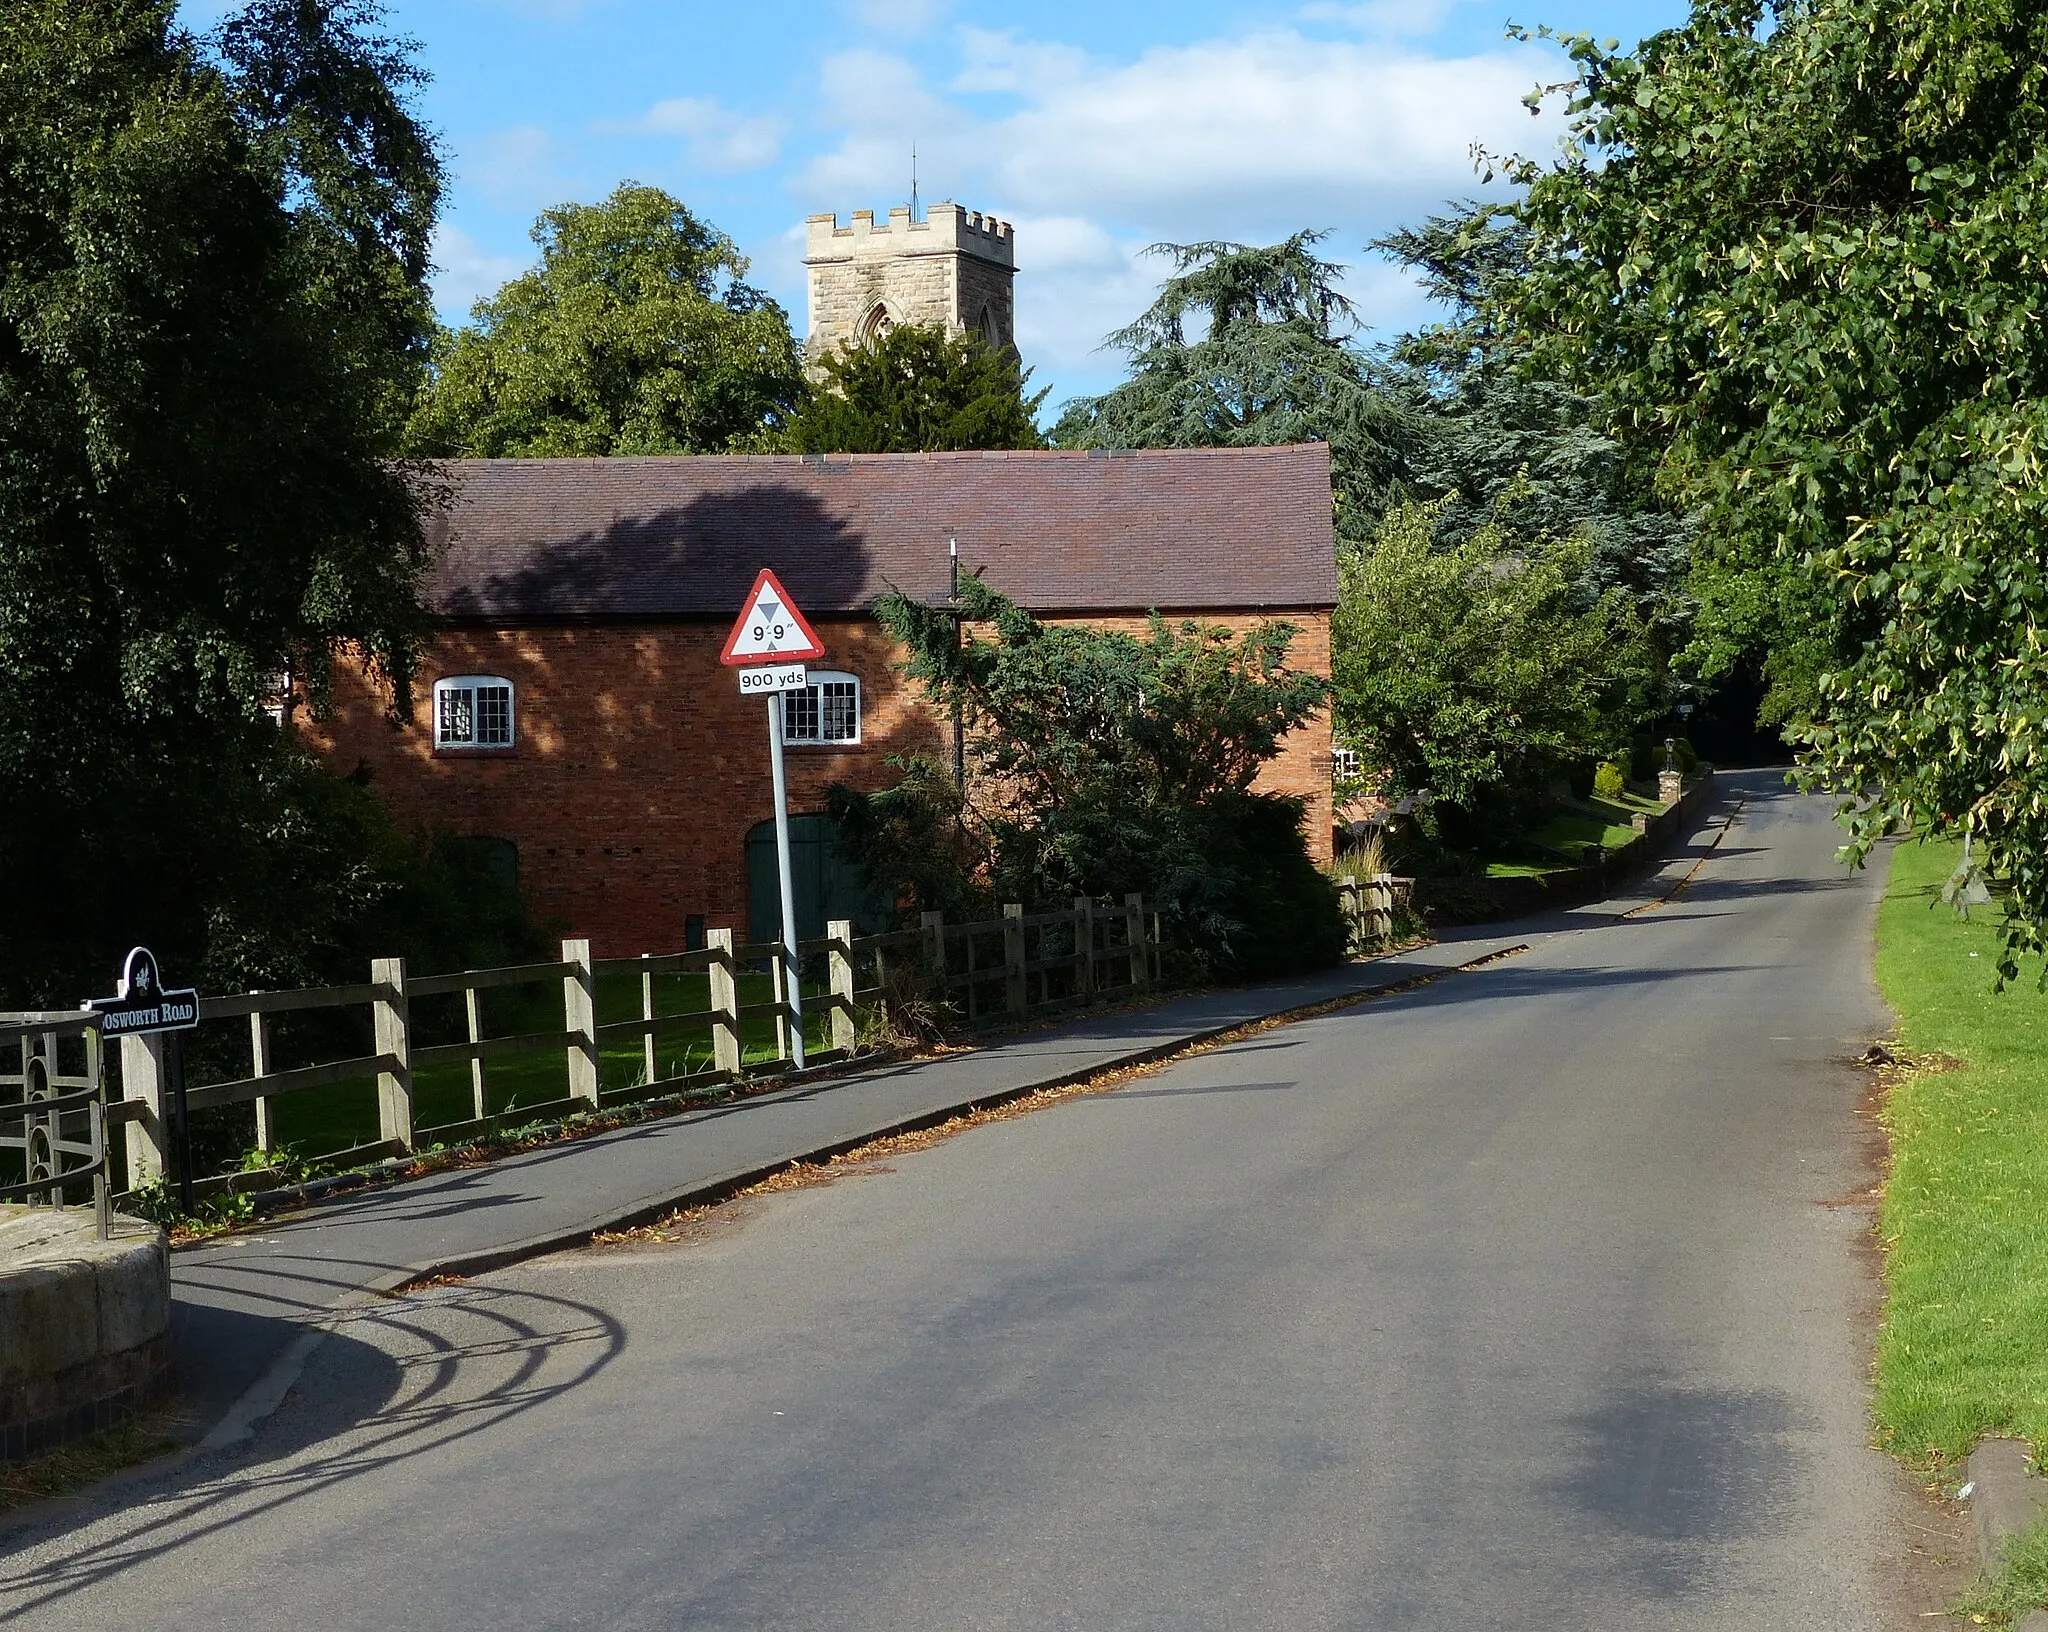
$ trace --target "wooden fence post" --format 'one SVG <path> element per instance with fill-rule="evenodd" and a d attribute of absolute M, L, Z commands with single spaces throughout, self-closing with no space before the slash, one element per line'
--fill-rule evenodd
<path fill-rule="evenodd" d="M 948 999 L 946 940 L 943 913 L 936 911 L 927 911 L 920 914 L 920 927 L 922 932 L 927 973 L 932 984 L 931 1001 L 942 1006 Z"/>
<path fill-rule="evenodd" d="M 267 1015 L 260 1011 L 249 1014 L 252 1077 L 262 1077 L 271 1074 L 271 1052 Z M 256 1146 L 267 1154 L 273 1151 L 276 1144 L 272 1105 L 269 1096 L 258 1096 L 254 1101 Z"/>
<path fill-rule="evenodd" d="M 1385 874 L 1375 875 L 1366 888 L 1368 931 L 1376 942 L 1383 944 L 1391 940 L 1393 897 L 1391 877 Z"/>
<path fill-rule="evenodd" d="M 651 1086 L 658 1080 L 659 1051 L 657 1034 L 652 1025 L 656 1014 L 654 976 L 651 968 L 646 966 L 646 961 L 654 954 L 643 954 L 643 968 L 641 977 L 642 1019 L 649 1027 L 643 1037 L 643 1054 L 646 1085 Z"/>
<path fill-rule="evenodd" d="M 569 1096 L 585 1100 L 595 1109 L 599 1099 L 598 1055 L 595 1034 L 594 1003 L 594 974 L 589 940 L 564 940 L 560 958 L 576 967 L 564 976 L 565 1031 L 571 1034 L 566 1050 Z"/>
<path fill-rule="evenodd" d="M 771 998 L 776 1007 L 774 1019 L 776 1058 L 781 1061 L 792 1060 L 789 1009 L 789 989 L 790 965 L 784 948 L 779 946 L 770 960 Z"/>
<path fill-rule="evenodd" d="M 1149 971 L 1146 949 L 1145 918 L 1142 893 L 1128 893 L 1125 898 L 1126 937 L 1129 956 L 1129 976 L 1132 987 L 1146 985 Z"/>
<path fill-rule="evenodd" d="M 413 1091 L 409 1041 L 409 1002 L 407 997 L 405 960 L 401 958 L 372 959 L 370 980 L 378 989 L 372 1003 L 376 1051 L 392 1057 L 392 1066 L 378 1075 L 380 1137 L 410 1151 L 414 1142 Z"/>
<path fill-rule="evenodd" d="M 1006 985 L 1006 1008 L 1013 1018 L 1024 1018 L 1028 1008 L 1027 968 L 1025 954 L 1025 929 L 1022 904 L 1007 903 L 1002 906 Z"/>
<path fill-rule="evenodd" d="M 480 1122 L 488 1116 L 487 1074 L 484 1061 L 480 1058 L 472 1058 L 469 1063 L 471 1080 L 473 1117 Z M 473 986 L 464 987 L 466 1033 L 469 1043 L 479 1043 L 483 1036 L 480 990 Z"/>
<path fill-rule="evenodd" d="M 856 1047 L 856 1032 L 853 1005 L 855 987 L 855 973 L 852 946 L 855 925 L 849 920 L 828 921 L 826 932 L 831 944 L 828 950 L 828 965 L 833 1002 L 831 1028 L 832 1048 L 850 1056 Z"/>
<path fill-rule="evenodd" d="M 729 928 L 707 930 L 706 943 L 712 957 L 708 967 L 710 1008 L 713 1012 L 712 1028 L 715 1070 L 737 1077 L 742 1067 L 742 1050 L 733 931 Z"/>
<path fill-rule="evenodd" d="M 1075 964 L 1074 987 L 1075 995 L 1083 1000 L 1093 995 L 1094 986 L 1094 955 L 1093 902 L 1091 897 L 1079 896 L 1073 899 L 1074 927 L 1074 949 L 1079 961 Z"/>
<path fill-rule="evenodd" d="M 165 1177 L 166 1121 L 164 1035 L 119 1036 L 123 1100 L 141 1104 L 142 1113 L 126 1123 L 126 1178 L 131 1191 Z"/>

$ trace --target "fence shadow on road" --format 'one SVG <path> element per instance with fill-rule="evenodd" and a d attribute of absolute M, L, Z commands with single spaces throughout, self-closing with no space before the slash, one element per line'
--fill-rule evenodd
<path fill-rule="evenodd" d="M 620 1321 L 588 1303 L 536 1291 L 458 1282 L 381 1300 L 344 1318 L 314 1352 L 287 1402 L 244 1450 L 187 1461 L 154 1480 L 116 1484 L 93 1498 L 90 1513 L 52 1541 L 52 1528 L 30 1524 L 0 1544 L 7 1557 L 41 1545 L 37 1563 L 0 1577 L 0 1623 L 13 1623 L 130 1570 L 148 1567 L 184 1547 L 357 1479 L 457 1445 L 580 1388 L 621 1355 L 627 1337 Z"/>

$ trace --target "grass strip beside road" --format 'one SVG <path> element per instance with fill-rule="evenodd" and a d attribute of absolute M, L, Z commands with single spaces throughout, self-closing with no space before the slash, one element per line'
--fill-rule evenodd
<path fill-rule="evenodd" d="M 1893 1153 L 1879 1226 L 1887 1252 L 1886 1303 L 1877 1347 L 1875 1410 L 1882 1443 L 1916 1469 L 1944 1474 L 1958 1466 L 1979 1436 L 1998 1433 L 2048 1446 L 2048 1122 L 2048 999 L 2035 989 L 2032 969 L 2002 995 L 1992 990 L 2000 941 L 1997 908 L 1978 908 L 1967 923 L 1939 901 L 1939 887 L 1959 863 L 1959 845 L 1906 843 L 1897 848 L 1878 924 L 1877 975 L 1882 992 L 1899 1017 L 1899 1042 L 1912 1063 L 1890 1077 L 1883 1116 Z"/>

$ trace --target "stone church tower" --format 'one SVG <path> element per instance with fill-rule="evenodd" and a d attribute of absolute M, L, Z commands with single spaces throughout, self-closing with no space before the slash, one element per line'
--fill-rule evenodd
<path fill-rule="evenodd" d="M 900 324 L 940 325 L 951 338 L 978 332 L 992 347 L 1014 349 L 1013 283 L 1015 270 L 1012 225 L 947 203 L 931 206 L 924 221 L 914 221 L 908 205 L 891 208 L 886 224 L 877 224 L 872 211 L 854 211 L 850 226 L 840 226 L 836 214 L 814 214 L 806 220 L 809 322 L 806 350 L 813 362 L 832 349 L 861 342 Z"/>

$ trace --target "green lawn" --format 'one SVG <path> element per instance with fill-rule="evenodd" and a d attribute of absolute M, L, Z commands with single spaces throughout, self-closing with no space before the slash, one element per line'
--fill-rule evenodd
<path fill-rule="evenodd" d="M 1596 799 L 1574 800 L 1524 836 L 1528 844 L 1556 854 L 1542 859 L 1525 854 L 1488 861 L 1485 875 L 1492 878 L 1542 876 L 1593 860 L 1599 851 L 1616 849 L 1636 836 L 1630 818 L 1635 802 L 1623 803 Z M 1646 807 L 1653 811 L 1661 808 L 1652 800 Z"/>
<path fill-rule="evenodd" d="M 378 1139 L 375 1081 L 367 1079 L 279 1097 L 274 1103 L 278 1139 L 304 1157 L 315 1157 Z M 564 1098 L 568 1091 L 565 1053 L 553 1050 L 486 1063 L 488 1108 L 493 1115 Z M 560 1030 L 564 1019 L 558 978 L 529 987 L 486 993 L 482 1027 L 487 1036 Z M 458 1063 L 415 1073 L 415 1124 L 428 1138 L 434 1126 L 466 1121 L 474 1114 L 469 1067 Z M 658 1075 L 666 1077 L 710 1070 L 713 1042 L 708 1026 L 669 1029 L 658 1038 Z M 464 1035 L 460 996 L 416 1001 L 412 1018 L 415 1046 L 460 1040 Z M 641 987 L 636 974 L 600 974 L 596 994 L 596 1020 L 600 1025 L 641 1015 Z M 599 1080 L 603 1091 L 632 1086 L 646 1080 L 644 1052 L 636 1038 L 609 1043 L 600 1050 Z M 656 984 L 656 1013 L 692 1013 L 709 1007 L 708 978 L 701 973 L 658 977 Z M 743 1058 L 750 1064 L 775 1057 L 773 1017 L 754 1017 L 742 1023 Z M 820 1001 L 825 989 L 806 981 L 806 1039 L 815 1052 L 829 1047 L 830 1020 Z M 740 983 L 741 1003 L 764 1002 L 772 995 L 767 974 L 743 974 Z M 249 1144 L 254 1138 L 253 1109 L 246 1109 Z M 286 1057 L 280 1067 L 308 1062 Z"/>
<path fill-rule="evenodd" d="M 2035 989 L 2033 968 L 2001 996 L 1991 991 L 2000 939 L 1995 908 L 1978 908 L 1966 923 L 1937 901 L 1938 887 L 1958 862 L 1959 846 L 1908 844 L 1897 849 L 1878 927 L 1877 975 L 1908 1052 L 1951 1056 L 1957 1067 L 1911 1074 L 1895 1086 L 1886 1114 L 1894 1161 L 1883 1204 L 1882 1233 L 1889 1249 L 1886 1297 L 1876 1365 L 1876 1411 L 1882 1440 L 1892 1452 L 1916 1467 L 1951 1467 L 1981 1434 L 2007 1434 L 2048 1445 L 2048 1095 L 2048 999 Z"/>

